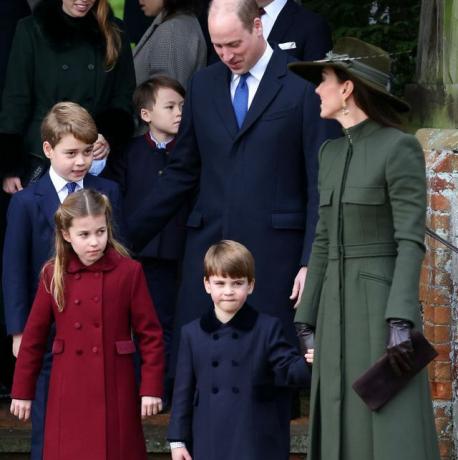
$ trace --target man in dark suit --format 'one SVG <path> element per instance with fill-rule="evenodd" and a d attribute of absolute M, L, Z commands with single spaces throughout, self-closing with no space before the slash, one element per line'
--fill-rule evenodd
<path fill-rule="evenodd" d="M 162 227 L 189 194 L 198 188 L 196 203 L 187 223 L 188 230 L 183 267 L 183 276 L 177 308 L 177 334 L 180 326 L 203 314 L 211 306 L 202 286 L 203 271 L 201 262 L 208 247 L 221 239 L 237 240 L 252 250 L 257 266 L 256 292 L 252 297 L 252 304 L 261 311 L 273 314 L 281 319 L 290 340 L 295 341 L 292 319 L 294 303 L 300 296 L 314 234 L 318 208 L 317 179 L 317 152 L 323 141 L 331 136 L 330 125 L 319 118 L 319 105 L 312 85 L 298 78 L 287 69 L 290 56 L 278 49 L 273 51 L 263 38 L 261 21 L 255 0 L 214 0 L 209 11 L 209 28 L 213 43 L 221 61 L 197 73 L 190 82 L 176 146 L 169 163 L 157 185 L 130 221 L 132 240 L 145 243 Z"/>
<path fill-rule="evenodd" d="M 332 49 L 331 31 L 325 19 L 319 15 L 305 8 L 294 0 L 257 0 L 258 5 L 261 9 L 261 18 L 263 26 L 264 36 L 272 46 L 278 46 L 292 56 L 300 60 L 308 61 L 320 59 L 324 57 L 326 53 Z"/>

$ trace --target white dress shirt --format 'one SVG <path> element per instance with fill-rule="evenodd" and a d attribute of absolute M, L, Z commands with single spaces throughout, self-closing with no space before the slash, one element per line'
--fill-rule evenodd
<path fill-rule="evenodd" d="M 248 109 L 249 109 L 260 83 L 262 78 L 264 74 L 273 52 L 272 48 L 267 44 L 266 48 L 262 56 L 257 62 L 249 71 L 250 75 L 248 77 L 246 81 L 248 88 Z M 231 97 L 232 101 L 234 98 L 235 92 L 241 76 L 237 74 L 233 74 L 231 80 L 230 87 Z"/>
<path fill-rule="evenodd" d="M 66 186 L 68 181 L 60 176 L 56 173 L 52 166 L 50 166 L 49 173 L 51 181 L 58 195 L 61 204 L 68 195 L 68 190 Z M 76 182 L 75 192 L 80 190 L 84 188 L 83 184 L 84 178 Z"/>
<path fill-rule="evenodd" d="M 273 0 L 271 3 L 264 7 L 265 13 L 261 17 L 262 24 L 263 28 L 263 35 L 266 41 L 275 23 L 275 22 L 281 11 L 286 4 L 288 0 Z"/>

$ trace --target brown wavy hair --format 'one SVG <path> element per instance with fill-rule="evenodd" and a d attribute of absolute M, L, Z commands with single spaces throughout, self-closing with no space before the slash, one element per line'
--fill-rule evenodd
<path fill-rule="evenodd" d="M 84 189 L 68 195 L 64 201 L 59 207 L 55 214 L 55 256 L 44 266 L 43 271 L 48 267 L 51 266 L 53 270 L 51 281 L 47 287 L 48 292 L 52 293 L 54 299 L 60 312 L 64 310 L 64 296 L 65 292 L 64 279 L 64 275 L 70 256 L 74 253 L 71 244 L 64 239 L 63 232 L 67 232 L 72 225 L 73 219 L 91 216 L 95 217 L 105 215 L 107 226 L 107 248 L 111 247 L 122 256 L 129 256 L 128 250 L 113 237 L 112 212 L 112 208 L 109 200 L 107 196 L 92 189 Z"/>

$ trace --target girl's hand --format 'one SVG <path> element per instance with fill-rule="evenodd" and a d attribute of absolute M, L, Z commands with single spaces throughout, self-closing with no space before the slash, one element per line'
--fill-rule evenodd
<path fill-rule="evenodd" d="M 192 458 L 187 449 L 183 447 L 184 448 L 175 448 L 171 450 L 171 454 L 172 460 L 192 460 Z"/>
<path fill-rule="evenodd" d="M 93 159 L 95 160 L 99 160 L 103 159 L 107 157 L 110 151 L 110 147 L 108 143 L 102 134 L 99 133 L 96 141 L 93 146 Z"/>
<path fill-rule="evenodd" d="M 14 357 L 17 358 L 18 356 L 19 351 L 22 339 L 23 334 L 14 334 L 12 340 L 12 352 Z"/>
<path fill-rule="evenodd" d="M 161 398 L 146 396 L 141 396 L 141 415 L 143 419 L 148 416 L 155 415 L 162 411 L 162 400 Z"/>
<path fill-rule="evenodd" d="M 17 417 L 18 417 L 19 420 L 27 421 L 29 419 L 31 410 L 32 401 L 30 400 L 24 400 L 12 399 L 11 405 L 10 408 L 10 413 Z"/>
<path fill-rule="evenodd" d="M 13 194 L 23 189 L 21 181 L 19 177 L 7 177 L 3 179 L 2 186 L 4 192 L 9 194 Z"/>
<path fill-rule="evenodd" d="M 307 362 L 307 363 L 312 364 L 314 359 L 314 349 L 308 349 L 305 355 L 304 356 Z"/>

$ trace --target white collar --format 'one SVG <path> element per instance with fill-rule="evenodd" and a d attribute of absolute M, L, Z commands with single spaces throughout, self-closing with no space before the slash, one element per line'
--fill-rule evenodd
<path fill-rule="evenodd" d="M 66 189 L 66 184 L 70 181 L 68 181 L 57 174 L 55 170 L 54 170 L 52 166 L 50 166 L 49 171 L 50 178 L 52 182 L 57 193 L 61 192 L 64 189 Z M 79 187 L 80 188 L 84 188 L 83 185 L 84 178 L 83 178 L 76 182 L 76 183 Z"/>
<path fill-rule="evenodd" d="M 269 4 L 264 7 L 264 9 L 265 13 L 275 21 L 283 8 L 286 4 L 288 0 L 274 0 Z"/>

